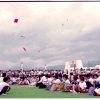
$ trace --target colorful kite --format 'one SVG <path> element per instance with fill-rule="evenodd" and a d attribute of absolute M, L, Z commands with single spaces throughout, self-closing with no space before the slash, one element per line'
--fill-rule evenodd
<path fill-rule="evenodd" d="M 24 51 L 26 51 L 26 48 L 23 47 Z"/>
<path fill-rule="evenodd" d="M 20 63 L 23 64 L 23 62 Z"/>
<path fill-rule="evenodd" d="M 43 65 L 46 66 L 46 64 Z"/>
<path fill-rule="evenodd" d="M 20 36 L 24 38 L 26 37 L 22 36 Z"/>
<path fill-rule="evenodd" d="M 14 19 L 14 23 L 17 23 L 18 21 L 18 19 Z"/>
<path fill-rule="evenodd" d="M 61 25 L 64 26 L 64 24 Z"/>
<path fill-rule="evenodd" d="M 37 51 L 40 52 L 40 50 Z"/>

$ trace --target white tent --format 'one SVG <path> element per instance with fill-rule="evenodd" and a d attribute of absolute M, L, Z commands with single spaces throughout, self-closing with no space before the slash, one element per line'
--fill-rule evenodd
<path fill-rule="evenodd" d="M 70 73 L 71 65 L 72 64 L 76 64 L 76 68 L 78 69 L 83 68 L 83 65 L 81 60 L 74 60 L 72 61 L 67 61 L 65 64 L 65 70 L 64 68 L 65 71 L 68 70 L 68 75 Z"/>
<path fill-rule="evenodd" d="M 70 62 L 66 62 L 65 65 L 65 70 L 64 68 L 65 71 L 68 70 L 68 74 L 70 74 Z"/>
<path fill-rule="evenodd" d="M 83 68 L 83 65 L 81 60 L 76 60 L 76 68 L 78 69 Z"/>
<path fill-rule="evenodd" d="M 100 65 L 95 65 L 95 67 L 93 68 L 100 69 Z"/>

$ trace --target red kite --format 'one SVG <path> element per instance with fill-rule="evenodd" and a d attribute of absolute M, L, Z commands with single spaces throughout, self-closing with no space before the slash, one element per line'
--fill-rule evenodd
<path fill-rule="evenodd" d="M 37 51 L 40 52 L 40 50 Z"/>
<path fill-rule="evenodd" d="M 26 51 L 26 48 L 23 47 L 24 51 Z"/>
<path fill-rule="evenodd" d="M 23 62 L 20 63 L 23 64 Z"/>
<path fill-rule="evenodd" d="M 43 65 L 46 66 L 46 64 Z"/>
<path fill-rule="evenodd" d="M 14 19 L 14 23 L 17 23 L 18 21 L 18 19 Z"/>
<path fill-rule="evenodd" d="M 24 38 L 26 37 L 22 36 L 20 36 Z"/>

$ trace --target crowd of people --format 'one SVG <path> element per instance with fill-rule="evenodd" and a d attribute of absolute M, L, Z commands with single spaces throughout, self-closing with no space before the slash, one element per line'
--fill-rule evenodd
<path fill-rule="evenodd" d="M 56 91 L 67 92 L 71 92 L 76 94 L 77 93 L 90 93 L 90 95 L 96 95 L 100 94 L 92 90 L 94 90 L 98 88 L 100 88 L 100 69 L 81 69 L 83 68 L 79 69 L 70 70 L 70 72 L 67 71 L 69 70 L 43 70 L 27 70 L 29 71 L 21 70 L 9 70 L 4 72 L 2 69 L 0 72 L 0 94 L 1 94 L 5 95 L 7 91 L 11 90 L 10 89 L 10 85 L 26 85 L 35 86 L 40 89 L 44 88 L 45 89 L 51 91 Z M 93 93 L 92 94 L 89 92 L 93 91 Z"/>

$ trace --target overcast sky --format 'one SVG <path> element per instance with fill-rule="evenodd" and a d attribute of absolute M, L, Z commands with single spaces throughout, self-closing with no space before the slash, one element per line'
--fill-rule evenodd
<path fill-rule="evenodd" d="M 89 59 L 90 60 L 96 60 L 94 61 L 100 60 L 100 2 L 29 2 L 31 3 L 25 2 L 4 2 L 6 3 L 0 2 L 0 65 L 1 69 L 11 68 L 13 67 L 20 66 L 20 62 L 24 62 L 24 66 L 31 67 L 29 68 L 44 66 L 45 63 L 47 66 L 51 66 L 64 65 L 66 61 L 75 60 L 82 60 L 84 64 L 85 63 L 87 63 Z M 14 18 L 18 18 L 18 23 L 14 23 Z M 26 51 L 23 50 L 23 47 L 25 47 Z M 26 38 L 24 38 L 20 36 L 24 36 Z M 40 52 L 37 51 L 40 50 Z"/>

